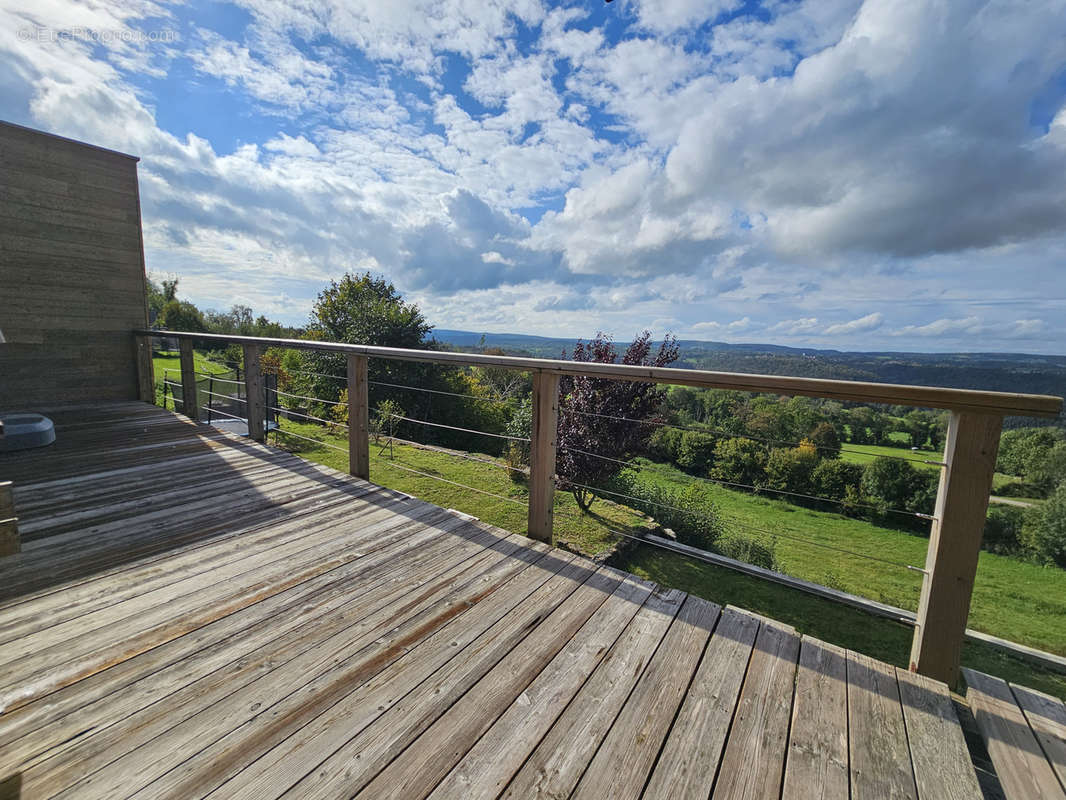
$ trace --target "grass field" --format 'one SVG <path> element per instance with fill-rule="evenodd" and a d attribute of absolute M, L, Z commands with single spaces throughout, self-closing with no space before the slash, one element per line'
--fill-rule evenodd
<path fill-rule="evenodd" d="M 939 462 L 943 459 L 943 452 L 926 449 L 913 451 L 905 444 L 906 436 L 895 431 L 889 438 L 899 436 L 902 440 L 900 446 L 844 444 L 841 456 L 842 460 L 852 463 L 866 464 L 878 457 L 902 457 L 912 459 L 910 462 L 915 468 L 933 471 L 940 469 L 937 465 L 923 463 L 924 460 Z M 1019 477 L 996 472 L 993 479 L 993 493 L 1007 484 L 1020 482 Z M 1043 502 L 1039 499 L 1016 498 L 1036 503 Z"/>
<path fill-rule="evenodd" d="M 776 551 L 784 572 L 912 610 L 916 608 L 921 576 L 901 565 L 924 565 L 927 541 L 922 537 L 834 514 L 799 508 L 783 502 L 705 484 L 705 490 L 740 531 L 745 525 L 776 533 Z M 785 621 L 814 636 L 905 666 L 908 659 L 911 631 L 907 627 L 771 583 L 644 545 L 623 548 L 612 561 L 616 566 L 668 586 L 674 586 L 723 604 L 730 603 Z M 393 446 L 393 457 L 371 445 L 371 473 L 373 481 L 445 507 L 455 508 L 510 531 L 526 532 L 525 482 L 514 482 L 500 465 L 469 461 L 453 454 L 401 445 Z M 969 627 L 1057 653 L 1066 653 L 1066 572 L 982 552 Z M 618 542 L 608 528 L 626 531 L 650 524 L 641 514 L 599 499 L 588 516 L 580 514 L 571 495 L 559 492 L 555 506 L 558 543 L 588 555 L 604 555 Z M 1066 698 L 1066 677 L 1037 668 L 983 645 L 967 645 L 964 660 L 968 665 Z M 278 443 L 304 457 L 343 470 L 347 469 L 346 439 L 317 425 L 283 421 L 283 429 L 321 441 L 314 443 L 281 434 Z M 642 470 L 643 478 L 678 485 L 692 481 L 685 473 L 658 465 L 655 470 Z M 899 566 L 870 561 L 808 544 L 800 539 L 873 555 Z M 496 498 L 434 479 L 439 477 L 492 493 Z M 772 536 L 748 529 L 753 536 Z M 467 454 L 491 461 L 487 455 Z"/>
<path fill-rule="evenodd" d="M 180 355 L 176 352 L 161 352 L 153 355 L 153 365 L 156 393 L 156 401 L 157 405 L 163 405 L 163 385 L 164 375 L 168 375 L 169 381 L 181 383 L 180 364 Z M 210 374 L 220 374 L 233 371 L 228 367 L 209 360 L 200 353 L 194 351 L 194 368 L 199 372 Z M 172 392 L 176 389 L 180 400 L 180 388 L 171 387 Z M 167 407 L 173 409 L 174 405 L 168 401 Z"/>
<path fill-rule="evenodd" d="M 382 445 L 372 443 L 370 451 L 371 474 L 375 483 L 405 492 L 446 508 L 453 508 L 513 532 L 526 534 L 528 489 L 524 477 L 515 482 L 501 462 L 486 454 L 466 453 L 471 457 L 494 462 L 490 464 L 468 460 L 454 454 L 397 444 L 381 453 Z M 628 532 L 653 525 L 623 506 L 599 502 L 590 515 L 581 514 L 572 495 L 559 491 L 555 498 L 554 511 L 559 544 L 593 557 L 609 554 L 619 537 L 607 532 L 608 527 Z M 321 440 L 320 445 L 290 436 L 272 434 L 270 440 L 304 457 L 343 471 L 348 470 L 347 441 L 343 435 L 329 435 L 320 425 L 282 420 L 282 430 Z M 442 482 L 438 478 L 478 488 L 482 492 L 471 492 L 465 488 Z M 411 473 L 412 468 L 425 475 Z"/>
<path fill-rule="evenodd" d="M 913 611 L 917 608 L 921 574 L 907 569 L 905 565 L 924 566 L 928 541 L 925 537 L 828 512 L 810 510 L 776 499 L 751 495 L 703 482 L 702 489 L 732 526 L 765 540 L 773 539 L 783 572 Z M 1018 559 L 981 552 L 969 627 L 1060 654 L 1066 654 L 1066 571 L 1038 566 Z M 640 470 L 640 480 L 680 487 L 693 483 L 689 475 L 665 465 L 655 465 L 654 469 Z M 818 544 L 882 558 L 888 564 L 830 550 Z"/>
<path fill-rule="evenodd" d="M 891 457 L 902 457 L 915 460 L 910 461 L 916 468 L 934 470 L 938 469 L 937 465 L 924 464 L 921 460 L 928 460 L 938 462 L 943 459 L 943 452 L 926 449 L 913 451 L 907 446 L 892 446 L 865 444 L 856 444 L 844 443 L 842 447 L 841 459 L 853 463 L 866 464 L 872 462 L 875 458 L 884 456 Z"/>

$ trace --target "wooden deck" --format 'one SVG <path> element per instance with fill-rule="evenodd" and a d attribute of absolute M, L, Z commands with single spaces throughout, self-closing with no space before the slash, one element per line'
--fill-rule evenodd
<path fill-rule="evenodd" d="M 0 479 L 14 479 L 24 552 L 0 562 L 0 795 L 17 797 L 174 798 L 588 798 L 973 798 L 981 795 L 947 688 L 796 633 L 786 626 L 645 582 L 567 553 L 142 404 L 127 403 L 55 413 L 59 441 L 46 450 L 0 456 Z"/>

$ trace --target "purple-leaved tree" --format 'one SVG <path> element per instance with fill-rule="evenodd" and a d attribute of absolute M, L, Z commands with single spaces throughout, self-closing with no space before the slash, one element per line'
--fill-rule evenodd
<path fill-rule="evenodd" d="M 624 460 L 642 449 L 655 426 L 624 420 L 656 421 L 665 392 L 656 383 L 563 376 L 561 380 L 557 467 L 560 488 L 572 492 L 581 510 L 588 511 L 595 494 L 586 487 L 602 487 L 622 469 L 622 465 L 609 459 Z M 679 357 L 679 348 L 675 336 L 667 335 L 654 353 L 650 331 L 644 330 L 627 348 L 621 360 L 622 364 L 663 367 L 672 364 Z M 618 363 L 617 349 L 610 338 L 600 332 L 586 344 L 578 341 L 571 358 L 578 362 L 611 364 Z M 585 454 L 594 453 L 605 458 Z"/>

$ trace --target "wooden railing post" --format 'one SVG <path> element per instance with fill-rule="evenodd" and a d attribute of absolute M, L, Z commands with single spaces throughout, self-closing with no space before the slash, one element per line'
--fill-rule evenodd
<path fill-rule="evenodd" d="M 246 395 L 246 412 L 249 437 L 258 442 L 264 442 L 265 436 L 264 385 L 261 372 L 260 359 L 262 348 L 256 345 L 245 344 L 243 347 Z"/>
<path fill-rule="evenodd" d="M 958 679 L 960 659 L 996 461 L 1002 424 L 1002 416 L 965 412 L 952 412 L 947 435 L 944 460 L 932 525 L 910 662 L 910 669 L 954 686 Z"/>
<path fill-rule="evenodd" d="M 368 480 L 370 475 L 369 462 L 369 411 L 368 388 L 368 357 L 349 353 L 347 363 L 349 446 L 349 471 L 351 475 Z"/>
<path fill-rule="evenodd" d="M 182 413 L 194 421 L 199 421 L 198 397 L 194 357 L 194 341 L 182 338 L 179 342 L 182 393 Z"/>
<path fill-rule="evenodd" d="M 143 402 L 155 404 L 155 387 L 152 351 L 152 339 L 149 335 L 136 334 L 135 340 L 138 387 L 138 398 Z"/>
<path fill-rule="evenodd" d="M 9 481 L 0 482 L 0 556 L 12 555 L 21 551 L 21 544 L 14 504 L 13 491 L 13 484 Z"/>
<path fill-rule="evenodd" d="M 559 393 L 560 376 L 556 373 L 537 370 L 533 373 L 531 451 L 530 461 L 528 523 L 528 535 L 533 538 L 554 545 L 553 521 Z"/>

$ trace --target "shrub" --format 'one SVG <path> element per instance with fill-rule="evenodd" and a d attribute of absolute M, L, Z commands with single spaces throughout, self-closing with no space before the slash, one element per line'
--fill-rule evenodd
<path fill-rule="evenodd" d="M 991 505 L 988 510 L 983 534 L 982 549 L 999 554 L 1016 554 L 1022 549 L 1020 537 L 1025 514 L 1024 508 L 1001 505 Z"/>
<path fill-rule="evenodd" d="M 776 558 L 774 542 L 764 543 L 748 536 L 734 533 L 730 533 L 721 537 L 715 546 L 719 553 L 728 557 L 770 570 L 780 571 L 778 562 Z"/>
<path fill-rule="evenodd" d="M 348 390 L 345 388 L 340 391 L 338 399 L 339 404 L 330 406 L 328 412 L 329 418 L 339 425 L 347 425 L 349 420 L 348 395 Z"/>
<path fill-rule="evenodd" d="M 1020 537 L 1022 545 L 1030 556 L 1045 564 L 1066 568 L 1066 483 L 1062 483 L 1045 502 L 1027 509 Z"/>
<path fill-rule="evenodd" d="M 715 504 L 706 497 L 697 485 L 691 484 L 681 491 L 642 481 L 625 472 L 613 481 L 611 490 L 625 494 L 634 499 L 625 501 L 632 508 L 642 511 L 655 519 L 660 525 L 671 529 L 679 542 L 706 551 L 723 555 L 768 569 L 778 570 L 774 541 L 760 542 L 740 533 L 726 531 Z"/>
<path fill-rule="evenodd" d="M 716 506 L 694 485 L 678 490 L 637 480 L 626 473 L 613 480 L 610 490 L 634 498 L 625 501 L 630 507 L 648 514 L 662 526 L 672 530 L 680 542 L 703 550 L 716 551 L 716 542 L 722 532 L 723 528 Z"/>
<path fill-rule="evenodd" d="M 842 510 L 847 515 L 856 517 L 865 516 L 871 516 L 878 517 L 886 515 L 888 511 L 888 505 L 881 499 L 863 494 L 860 487 L 849 485 L 845 489 L 845 493 L 842 499 Z"/>
<path fill-rule="evenodd" d="M 1026 475 L 1034 466 L 1034 460 L 1038 460 L 1056 446 L 1066 440 L 1066 436 L 1061 429 L 1050 427 L 1028 427 L 1003 431 L 997 461 L 997 471 L 1021 477 Z"/>
<path fill-rule="evenodd" d="M 720 441 L 715 448 L 714 463 L 710 475 L 717 480 L 755 486 L 760 485 L 764 481 L 767 456 L 766 449 L 758 442 L 743 438 L 733 438 Z"/>
<path fill-rule="evenodd" d="M 532 430 L 532 398 L 527 396 L 521 402 L 513 413 L 504 430 L 505 435 L 521 439 L 530 439 Z M 506 451 L 506 459 L 509 465 L 520 467 L 529 466 L 530 446 L 529 441 L 510 441 Z"/>
<path fill-rule="evenodd" d="M 682 431 L 677 451 L 676 462 L 679 467 L 693 474 L 706 475 L 713 461 L 717 439 L 714 435 L 693 431 Z"/>
<path fill-rule="evenodd" d="M 1005 484 L 994 490 L 994 494 L 1001 497 L 1026 497 L 1030 498 L 1038 496 L 1041 492 L 1040 487 L 1020 481 L 1015 481 Z"/>
<path fill-rule="evenodd" d="M 1055 446 L 1033 456 L 1030 460 L 1024 476 L 1026 483 L 1036 486 L 1039 490 L 1039 496 L 1047 496 L 1066 479 L 1066 442 L 1059 442 Z"/>
<path fill-rule="evenodd" d="M 380 402 L 375 409 L 374 420 L 381 435 L 393 436 L 398 435 L 403 422 L 396 418 L 406 416 L 405 410 L 393 400 L 385 399 Z"/>
<path fill-rule="evenodd" d="M 850 487 L 857 496 L 862 481 L 863 469 L 861 465 L 834 459 L 821 459 L 814 469 L 811 478 L 815 494 L 836 500 L 844 500 Z"/>

